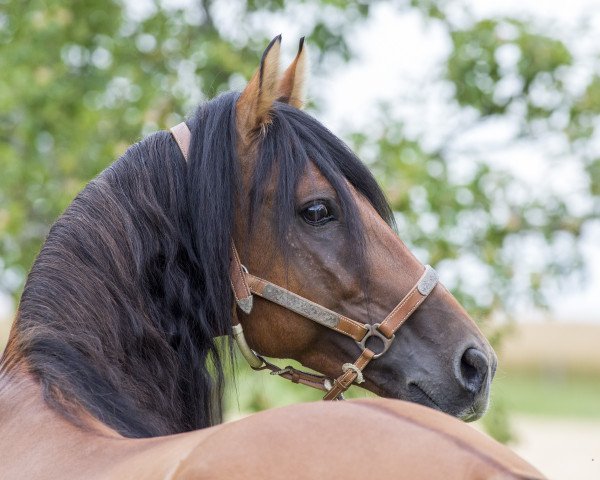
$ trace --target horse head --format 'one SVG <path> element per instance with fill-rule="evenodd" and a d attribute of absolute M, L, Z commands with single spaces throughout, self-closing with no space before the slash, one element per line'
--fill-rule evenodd
<path fill-rule="evenodd" d="M 321 377 L 290 371 L 283 376 L 327 390 L 327 398 L 336 398 L 353 382 L 378 394 L 422 403 L 465 419 L 475 419 L 485 411 L 496 363 L 495 355 L 479 329 L 434 275 L 412 255 L 394 231 L 391 211 L 373 176 L 344 143 L 302 110 L 306 61 L 304 45 L 289 68 L 279 76 L 280 37 L 275 38 L 264 53 L 259 69 L 242 94 L 228 93 L 203 104 L 191 118 L 171 132 L 155 132 L 134 146 L 84 188 L 53 226 L 28 276 L 8 343 L 0 364 L 0 381 L 17 386 L 16 377 L 26 377 L 39 388 L 47 405 L 75 423 L 91 416 L 126 437 L 149 437 L 203 428 L 220 422 L 224 369 L 216 336 L 235 336 L 256 368 L 268 366 L 258 355 L 292 358 L 325 375 Z"/>
<path fill-rule="evenodd" d="M 237 148 L 242 180 L 236 203 L 234 243 L 238 246 L 242 263 L 252 275 L 284 289 L 340 315 L 366 325 L 380 324 L 399 305 L 423 275 L 424 267 L 409 250 L 392 228 L 392 214 L 373 177 L 348 148 L 321 124 L 301 111 L 306 73 L 306 51 L 302 40 L 296 58 L 283 74 L 279 74 L 280 36 L 273 40 L 264 53 L 258 70 L 238 99 L 236 104 Z M 468 420 L 479 418 L 487 409 L 490 385 L 496 366 L 496 356 L 478 327 L 448 290 L 438 283 L 424 301 L 411 311 L 395 335 L 373 335 L 365 343 L 377 356 L 384 348 L 389 349 L 378 358 L 370 360 L 361 375 L 364 388 L 383 396 L 414 401 Z M 333 378 L 342 374 L 341 366 L 352 362 L 361 350 L 356 340 L 276 303 L 258 298 L 247 315 L 238 309 L 238 317 L 250 347 L 264 356 L 295 359 L 306 366 Z"/>

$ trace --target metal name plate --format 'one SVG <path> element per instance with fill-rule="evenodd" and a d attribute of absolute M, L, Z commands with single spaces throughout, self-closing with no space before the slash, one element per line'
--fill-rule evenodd
<path fill-rule="evenodd" d="M 425 267 L 426 269 L 423 275 L 419 281 L 417 285 L 417 289 L 422 296 L 428 296 L 431 292 L 438 282 L 439 278 L 437 273 L 431 266 L 427 265 Z"/>
<path fill-rule="evenodd" d="M 336 328 L 339 322 L 339 316 L 335 313 L 325 308 L 297 296 L 292 293 L 278 287 L 272 284 L 267 284 L 262 293 L 263 297 L 286 308 L 314 321 L 330 328 Z"/>

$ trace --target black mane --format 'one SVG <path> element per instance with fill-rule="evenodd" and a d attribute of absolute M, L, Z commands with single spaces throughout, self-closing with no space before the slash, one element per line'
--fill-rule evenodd
<path fill-rule="evenodd" d="M 222 360 L 213 337 L 231 333 L 232 296 L 228 275 L 229 249 L 239 177 L 236 149 L 235 104 L 238 94 L 228 93 L 201 106 L 189 123 L 193 138 L 188 166 L 169 132 L 157 132 L 130 148 L 122 157 L 86 186 L 53 226 L 27 280 L 9 344 L 2 359 L 2 374 L 8 374 L 19 364 L 25 365 L 41 383 L 46 403 L 75 422 L 82 408 L 127 437 L 144 437 L 162 435 L 207 427 L 220 421 L 223 380 Z M 363 244 L 360 225 L 344 177 L 369 199 L 384 219 L 391 221 L 390 209 L 371 174 L 345 145 L 313 118 L 285 104 L 275 103 L 272 123 L 262 139 L 251 192 L 251 209 L 256 212 L 261 206 L 266 183 L 277 164 L 277 232 L 281 240 L 295 212 L 294 195 L 296 186 L 309 161 L 313 161 L 337 191 L 357 248 Z"/>

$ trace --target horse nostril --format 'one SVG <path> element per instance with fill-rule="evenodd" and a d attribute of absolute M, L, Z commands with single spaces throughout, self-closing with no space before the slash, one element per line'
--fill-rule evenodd
<path fill-rule="evenodd" d="M 486 379 L 489 370 L 489 366 L 487 358 L 485 354 L 476 348 L 468 348 L 463 354 L 461 358 L 459 371 L 455 372 L 458 382 L 468 391 L 474 394 L 479 393 Z"/>

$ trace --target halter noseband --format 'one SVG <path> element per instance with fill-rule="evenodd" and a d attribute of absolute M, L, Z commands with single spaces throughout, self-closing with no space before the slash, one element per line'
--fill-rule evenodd
<path fill-rule="evenodd" d="M 343 373 L 332 382 L 328 377 L 301 371 L 291 367 L 281 369 L 250 349 L 245 339 L 242 326 L 234 314 L 233 334 L 242 354 L 254 370 L 270 370 L 272 375 L 278 375 L 295 383 L 299 383 L 325 391 L 324 400 L 343 399 L 343 393 L 354 383 L 360 383 L 364 381 L 362 372 L 369 362 L 383 355 L 389 348 L 395 337 L 396 332 L 429 295 L 438 282 L 438 276 L 434 269 L 428 265 L 415 285 L 382 322 L 373 324 L 364 324 L 337 313 L 266 280 L 251 274 L 242 264 L 232 238 L 231 245 L 230 279 L 237 306 L 247 315 L 251 312 L 253 304 L 253 294 L 283 307 L 319 324 L 334 330 L 353 339 L 361 350 L 360 356 L 352 363 L 345 363 L 342 367 Z M 185 121 L 169 129 L 187 162 L 188 159 L 191 135 Z M 372 337 L 379 339 L 383 346 L 376 353 L 367 346 L 367 340 Z"/>

